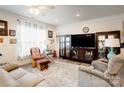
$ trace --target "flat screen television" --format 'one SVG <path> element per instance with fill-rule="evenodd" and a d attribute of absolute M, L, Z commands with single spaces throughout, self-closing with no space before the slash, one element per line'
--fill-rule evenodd
<path fill-rule="evenodd" d="M 82 34 L 80 35 L 72 35 L 71 39 L 71 43 L 72 47 L 95 47 L 95 34 Z"/>

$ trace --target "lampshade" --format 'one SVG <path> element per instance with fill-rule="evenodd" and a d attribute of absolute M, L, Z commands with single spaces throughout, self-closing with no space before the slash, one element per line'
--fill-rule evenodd
<path fill-rule="evenodd" d="M 105 47 L 120 47 L 120 42 L 118 38 L 114 38 L 110 39 L 105 39 Z"/>

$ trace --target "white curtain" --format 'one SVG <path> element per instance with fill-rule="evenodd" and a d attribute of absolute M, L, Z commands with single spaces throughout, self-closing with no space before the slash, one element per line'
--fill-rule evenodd
<path fill-rule="evenodd" d="M 41 25 L 34 23 L 30 22 L 18 21 L 19 25 L 18 41 L 18 55 L 19 59 L 23 59 L 29 57 L 30 55 L 30 48 L 35 47 L 39 47 L 42 52 L 44 51 L 46 47 L 45 43 L 47 36 L 46 32 L 47 32 L 45 28 L 46 27 L 44 27 Z"/>

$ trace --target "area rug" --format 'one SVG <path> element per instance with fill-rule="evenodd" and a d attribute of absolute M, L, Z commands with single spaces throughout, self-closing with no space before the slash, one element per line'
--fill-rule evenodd
<path fill-rule="evenodd" d="M 78 79 L 79 69 L 78 71 L 79 65 L 67 63 L 65 62 L 59 62 L 55 61 L 54 63 L 49 64 L 49 68 L 48 69 L 43 71 L 38 71 L 40 70 L 36 68 L 32 68 L 31 64 L 23 66 L 23 68 L 33 73 L 37 74 L 41 76 L 45 79 L 42 83 L 39 84 L 40 87 L 77 87 L 78 85 L 78 81 L 79 77 Z"/>

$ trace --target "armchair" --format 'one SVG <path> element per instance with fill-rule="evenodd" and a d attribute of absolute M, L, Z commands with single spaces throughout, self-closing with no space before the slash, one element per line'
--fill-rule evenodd
<path fill-rule="evenodd" d="M 35 67 L 36 67 L 40 70 L 47 69 L 48 67 L 48 63 L 50 63 L 50 60 L 46 57 L 44 57 L 46 56 L 40 53 L 40 49 L 36 47 L 32 48 L 31 47 L 30 51 L 32 58 L 32 66 Z"/>
<path fill-rule="evenodd" d="M 34 47 L 30 49 L 31 56 L 32 60 L 32 67 L 36 67 L 37 65 L 36 61 L 37 63 L 37 61 L 45 58 L 46 57 L 42 54 L 41 53 L 39 48 L 38 47 Z"/>

